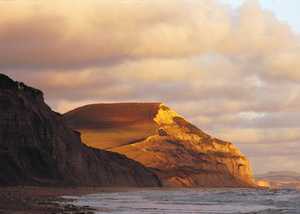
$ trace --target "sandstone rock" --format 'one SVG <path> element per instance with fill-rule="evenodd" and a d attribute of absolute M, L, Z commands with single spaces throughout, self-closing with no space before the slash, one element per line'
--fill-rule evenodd
<path fill-rule="evenodd" d="M 266 180 L 256 180 L 256 183 L 258 187 L 265 188 L 270 188 L 271 187 L 270 183 Z"/>
<path fill-rule="evenodd" d="M 81 143 L 79 132 L 74 131 L 65 125 L 62 119 L 61 115 L 51 110 L 44 102 L 42 92 L 36 89 L 27 86 L 22 83 L 16 82 L 4 75 L 0 74 L 0 181 L 0 185 L 33 184 L 48 184 L 86 185 L 109 186 L 160 186 L 160 182 L 156 175 L 145 167 L 137 162 L 117 153 L 91 148 Z"/>
<path fill-rule="evenodd" d="M 190 187 L 194 186 L 209 187 L 252 187 L 256 185 L 253 179 L 249 162 L 245 157 L 232 143 L 223 141 L 212 137 L 187 121 L 182 116 L 163 104 L 159 103 L 118 103 L 116 104 L 97 104 L 84 106 L 69 112 L 63 116 L 67 124 L 82 133 L 83 142 L 92 147 L 104 149 L 124 154 L 150 168 L 157 173 L 162 181 L 164 186 L 181 186 Z"/>

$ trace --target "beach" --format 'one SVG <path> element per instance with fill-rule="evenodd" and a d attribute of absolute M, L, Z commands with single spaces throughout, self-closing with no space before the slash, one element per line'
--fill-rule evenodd
<path fill-rule="evenodd" d="M 0 214 L 60 214 L 64 213 L 81 214 L 93 214 L 95 210 L 87 206 L 75 206 L 71 204 L 72 200 L 70 199 L 62 198 L 62 196 L 79 196 L 96 192 L 101 192 L 102 189 L 90 187 L 80 188 L 73 188 L 69 187 L 67 188 L 59 187 L 55 188 L 51 187 L 23 187 L 20 186 L 16 187 L 0 187 Z"/>

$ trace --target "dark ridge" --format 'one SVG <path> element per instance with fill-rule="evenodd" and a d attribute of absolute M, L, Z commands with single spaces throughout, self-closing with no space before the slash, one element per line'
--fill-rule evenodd
<path fill-rule="evenodd" d="M 21 82 L 14 81 L 4 74 L 0 74 L 0 186 L 29 185 L 61 185 L 68 186 L 72 185 L 81 186 L 110 186 L 115 187 L 119 186 L 126 187 L 156 187 L 161 186 L 159 178 L 151 171 L 141 164 L 123 155 L 98 149 L 88 147 L 81 142 L 80 133 L 69 128 L 64 122 L 60 114 L 52 111 L 44 101 L 42 96 L 42 92 L 34 88 L 27 86 Z"/>
<path fill-rule="evenodd" d="M 0 89 L 13 89 L 17 88 L 17 85 L 15 81 L 14 81 L 6 75 L 1 73 L 0 74 Z"/>
<path fill-rule="evenodd" d="M 26 85 L 22 82 L 15 81 L 11 79 L 11 78 L 4 74 L 0 73 L 0 89 L 7 90 L 15 90 L 21 93 L 25 93 L 29 95 L 33 98 L 37 98 L 35 97 L 42 98 L 43 100 L 43 95 L 42 91 L 39 90 L 28 86 Z"/>

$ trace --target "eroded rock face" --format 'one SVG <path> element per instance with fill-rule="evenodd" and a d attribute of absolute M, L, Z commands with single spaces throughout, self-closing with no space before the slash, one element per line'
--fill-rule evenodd
<path fill-rule="evenodd" d="M 0 185 L 33 184 L 48 184 L 86 185 L 109 186 L 160 186 L 160 182 L 156 175 L 141 164 L 122 155 L 108 151 L 91 148 L 81 143 L 80 134 L 66 126 L 62 120 L 62 116 L 51 110 L 44 102 L 42 92 L 36 89 L 27 86 L 22 83 L 16 82 L 4 75 L 0 74 L 0 181 Z"/>
<path fill-rule="evenodd" d="M 208 135 L 187 121 L 181 116 L 168 107 L 160 103 L 120 103 L 118 104 L 97 104 L 85 106 L 74 110 L 64 115 L 64 120 L 73 128 L 81 132 L 85 143 L 93 147 L 105 149 L 124 154 L 150 168 L 157 173 L 162 181 L 164 186 L 173 186 L 177 187 L 181 186 L 190 187 L 194 186 L 213 187 L 251 187 L 255 186 L 250 166 L 248 161 L 245 157 L 232 143 L 223 141 L 212 137 Z"/>

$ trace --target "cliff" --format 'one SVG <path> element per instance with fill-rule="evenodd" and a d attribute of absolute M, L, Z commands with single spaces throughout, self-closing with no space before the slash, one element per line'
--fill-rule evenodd
<path fill-rule="evenodd" d="M 156 175 L 145 167 L 137 162 L 129 159 L 126 156 L 111 152 L 88 147 L 81 142 L 79 133 L 67 127 L 58 113 L 54 112 L 45 104 L 42 91 L 29 87 L 22 83 L 14 81 L 0 73 L 0 180 L 0 185 L 29 185 L 33 184 L 44 185 L 86 185 L 109 186 L 160 186 L 160 182 Z"/>
<path fill-rule="evenodd" d="M 69 112 L 63 116 L 66 123 L 71 127 L 82 133 L 83 142 L 92 147 L 104 149 L 124 154 L 128 157 L 133 159 L 152 169 L 161 179 L 164 186 L 179 187 L 192 187 L 196 186 L 203 187 L 251 187 L 255 186 L 249 162 L 246 158 L 232 143 L 223 141 L 212 137 L 187 121 L 182 116 L 163 104 L 159 103 L 119 103 L 115 104 L 96 104 L 84 106 Z"/>

